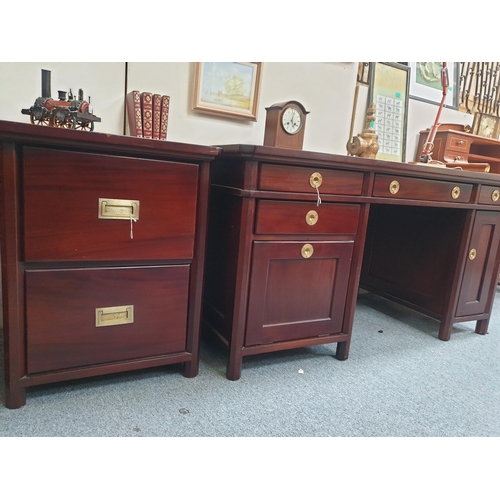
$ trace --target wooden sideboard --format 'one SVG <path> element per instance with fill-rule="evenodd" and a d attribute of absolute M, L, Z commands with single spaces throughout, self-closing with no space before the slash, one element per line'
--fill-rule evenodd
<path fill-rule="evenodd" d="M 212 163 L 203 319 L 204 330 L 217 336 L 229 349 L 226 377 L 234 381 L 240 377 L 244 356 L 327 343 L 336 343 L 336 358 L 343 361 L 348 357 L 356 302 L 359 286 L 440 320 L 439 339 L 449 341 L 453 322 L 476 321 L 476 333 L 487 333 L 499 266 L 500 214 L 500 176 L 426 166 L 404 164 L 346 156 L 246 145 L 221 145 L 221 153 Z"/>
<path fill-rule="evenodd" d="M 500 174 L 500 140 L 482 137 L 465 132 L 444 124 L 437 131 L 432 152 L 432 159 L 445 163 L 486 164 L 490 165 L 490 173 Z M 417 163 L 426 141 L 427 141 L 429 130 L 425 130 L 420 132 L 418 145 L 415 158 Z"/>
<path fill-rule="evenodd" d="M 187 378 L 198 375 L 199 343 L 210 162 L 219 150 L 215 148 L 0 121 L 1 213 L 1 243 L 6 407 L 17 408 L 26 403 L 26 387 L 53 382 L 176 363 L 184 364 L 183 373 Z"/>

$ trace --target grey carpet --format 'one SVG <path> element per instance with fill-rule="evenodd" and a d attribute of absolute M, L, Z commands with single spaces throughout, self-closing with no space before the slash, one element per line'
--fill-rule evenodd
<path fill-rule="evenodd" d="M 500 299 L 498 290 L 488 336 L 473 334 L 475 323 L 455 324 L 449 343 L 437 339 L 438 322 L 371 294 L 361 294 L 358 299 L 349 359 L 342 362 L 334 359 L 335 345 L 323 345 L 244 358 L 242 376 L 237 382 L 225 379 L 226 353 L 222 346 L 207 339 L 202 340 L 200 374 L 192 379 L 183 378 L 178 365 L 29 388 L 27 392 L 27 405 L 15 411 L 4 407 L 3 393 L 0 400 L 0 436 L 67 436 L 230 437 L 371 437 L 462 436 L 477 437 L 500 436 Z"/>

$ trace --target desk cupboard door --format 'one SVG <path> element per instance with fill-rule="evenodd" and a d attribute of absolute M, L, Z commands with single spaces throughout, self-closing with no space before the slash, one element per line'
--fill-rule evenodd
<path fill-rule="evenodd" d="M 256 241 L 253 246 L 253 252 L 245 346 L 250 346 L 341 333 L 343 322 L 353 246 L 353 241 L 320 242 L 314 241 L 308 242 L 302 241 L 272 242 Z"/>
<path fill-rule="evenodd" d="M 500 237 L 500 212 L 477 212 L 475 218 L 471 239 L 467 250 L 464 274 L 460 291 L 457 309 L 457 316 L 466 316 L 488 312 L 490 304 L 489 297 L 493 282 L 497 282 L 496 270 Z"/>

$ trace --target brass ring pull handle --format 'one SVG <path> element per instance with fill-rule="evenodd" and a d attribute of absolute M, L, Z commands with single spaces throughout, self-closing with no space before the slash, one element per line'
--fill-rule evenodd
<path fill-rule="evenodd" d="M 460 187 L 456 186 L 452 189 L 451 193 L 451 197 L 454 199 L 458 199 L 460 195 Z"/>
<path fill-rule="evenodd" d="M 321 186 L 322 182 L 322 176 L 320 173 L 316 172 L 313 172 L 315 173 L 311 174 L 309 182 L 311 187 L 315 189 L 319 188 Z"/>
<path fill-rule="evenodd" d="M 468 257 L 470 260 L 474 260 L 476 257 L 477 253 L 476 249 L 471 249 L 469 253 Z"/>
<path fill-rule="evenodd" d="M 301 250 L 301 254 L 303 258 L 309 258 L 313 255 L 314 251 L 314 249 L 312 245 L 310 244 L 304 244 Z"/>
<path fill-rule="evenodd" d="M 389 188 L 390 193 L 394 195 L 395 194 L 397 194 L 400 188 L 400 185 L 398 181 L 395 180 L 390 183 Z"/>
<path fill-rule="evenodd" d="M 499 200 L 500 196 L 500 191 L 497 189 L 493 191 L 491 195 L 491 198 L 493 202 L 497 202 Z"/>
<path fill-rule="evenodd" d="M 308 225 L 312 226 L 316 224 L 318 221 L 319 217 L 318 213 L 314 210 L 310 210 L 306 215 L 305 219 Z"/>

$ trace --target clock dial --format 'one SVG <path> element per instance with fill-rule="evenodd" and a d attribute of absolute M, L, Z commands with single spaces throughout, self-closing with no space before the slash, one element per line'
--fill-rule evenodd
<path fill-rule="evenodd" d="M 292 106 L 285 109 L 282 115 L 282 127 L 287 133 L 292 135 L 298 133 L 301 128 L 302 124 L 302 116 L 298 108 Z"/>
<path fill-rule="evenodd" d="M 492 137 L 494 128 L 494 124 L 495 125 L 493 120 L 487 117 L 485 117 L 482 122 L 481 125 L 481 135 L 485 137 Z"/>

